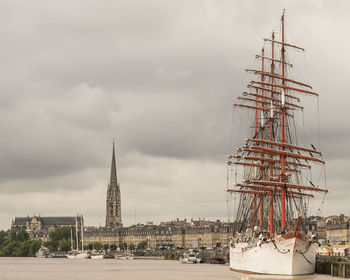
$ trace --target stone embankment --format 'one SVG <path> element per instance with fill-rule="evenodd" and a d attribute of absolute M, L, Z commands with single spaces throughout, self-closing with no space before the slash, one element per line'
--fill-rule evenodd
<path fill-rule="evenodd" d="M 350 261 L 346 258 L 342 258 L 331 256 L 318 256 L 316 262 L 316 273 L 321 274 L 327 274 L 332 276 L 346 278 L 350 278 Z"/>

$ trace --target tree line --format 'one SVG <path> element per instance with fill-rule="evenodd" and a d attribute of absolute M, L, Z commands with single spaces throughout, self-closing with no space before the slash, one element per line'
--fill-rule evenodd
<path fill-rule="evenodd" d="M 28 233 L 24 231 L 14 232 L 0 231 L 0 256 L 7 257 L 34 257 L 36 253 L 42 245 L 42 240 L 30 240 Z"/>
<path fill-rule="evenodd" d="M 65 227 L 60 227 L 51 232 L 49 236 L 49 241 L 43 243 L 42 240 L 31 240 L 28 234 L 25 230 L 7 232 L 9 231 L 0 231 L 0 256 L 5 257 L 34 257 L 36 253 L 42 245 L 47 248 L 52 252 L 67 252 L 71 250 L 71 247 L 76 248 L 76 240 L 75 229 L 74 227 L 64 226 Z M 128 245 L 125 241 L 118 244 L 103 244 L 99 242 L 95 242 L 84 246 L 84 250 L 117 250 L 118 246 L 122 250 L 132 250 L 138 249 L 143 250 L 147 248 L 147 241 L 142 241 L 136 246 L 133 244 Z M 78 236 L 79 249 L 81 249 L 80 237 Z"/>

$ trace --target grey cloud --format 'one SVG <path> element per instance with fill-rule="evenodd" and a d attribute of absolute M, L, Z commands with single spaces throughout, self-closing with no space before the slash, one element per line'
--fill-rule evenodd
<path fill-rule="evenodd" d="M 17 201 L 25 201 L 20 194 L 25 193 L 32 198 L 38 193 L 44 198 L 55 192 L 51 214 L 66 212 L 59 196 L 68 191 L 73 203 L 78 200 L 76 193 L 83 194 L 86 201 L 80 210 L 70 206 L 69 211 L 82 211 L 91 216 L 91 223 L 96 223 L 104 212 L 104 198 L 109 166 L 112 139 L 116 137 L 119 169 L 124 205 L 123 214 L 129 222 L 133 221 L 133 205 L 137 204 L 144 217 L 170 218 L 175 215 L 182 197 L 199 198 L 183 200 L 180 216 L 202 215 L 222 217 L 226 216 L 223 196 L 226 156 L 230 142 L 232 147 L 242 143 L 244 138 L 243 128 L 235 127 L 231 141 L 231 105 L 249 80 L 244 69 L 254 64 L 254 56 L 263 45 L 262 39 L 279 26 L 279 18 L 283 8 L 287 8 L 287 38 L 306 48 L 306 62 L 296 57 L 298 66 L 293 74 L 312 84 L 321 93 L 320 102 L 321 145 L 330 166 L 329 182 L 344 187 L 349 178 L 336 172 L 340 159 L 346 161 L 349 157 L 347 145 L 349 137 L 347 100 L 349 68 L 347 27 L 350 23 L 346 13 L 350 6 L 347 1 L 279 1 L 271 1 L 267 4 L 260 1 L 75 1 L 69 4 L 53 1 L 2 1 L 0 5 L 0 33 L 2 40 L 0 47 L 0 130 L 0 191 Z M 313 141 L 318 138 L 317 123 L 313 115 L 305 115 L 305 130 Z M 206 209 L 199 201 L 209 201 L 209 197 L 215 197 L 215 207 Z M 88 208 L 97 195 L 101 196 L 95 207 Z M 0 214 L 0 222 L 5 223 L 4 219 L 12 214 Z M 25 214 L 23 206 L 12 211 Z M 28 205 L 28 211 L 35 212 L 35 205 Z M 145 203 L 139 193 L 146 195 L 149 202 Z M 200 180 L 206 172 L 208 184 Z M 175 169 L 173 161 L 182 162 Z M 180 176 L 187 169 L 193 173 Z M 163 208 L 172 205 L 166 214 Z M 235 113 L 236 120 L 243 117 Z M 44 207 L 37 209 L 44 214 Z M 168 193 L 172 194 L 173 201 L 168 197 Z M 155 206 L 148 211 L 149 204 Z"/>

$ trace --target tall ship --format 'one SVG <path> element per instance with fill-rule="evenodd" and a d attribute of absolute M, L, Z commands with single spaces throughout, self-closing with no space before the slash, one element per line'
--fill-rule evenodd
<path fill-rule="evenodd" d="M 288 54 L 291 51 L 304 52 L 303 48 L 287 42 L 285 36 L 285 11 L 282 12 L 280 32 L 272 32 L 270 37 L 264 39 L 264 47 L 256 57 L 256 68 L 245 70 L 253 76 L 246 89 L 234 105 L 234 111 L 242 109 L 246 117 L 240 123 L 247 123 L 249 128 L 242 145 L 235 152 L 228 156 L 228 180 L 227 191 L 235 195 L 237 199 L 236 204 L 233 240 L 230 245 L 230 270 L 267 274 L 292 275 L 312 274 L 315 270 L 316 249 L 317 243 L 315 236 L 308 236 L 306 224 L 309 204 L 314 196 L 323 197 L 328 192 L 325 181 L 324 166 L 325 162 L 316 144 L 309 142 L 298 122 L 298 114 L 304 114 L 302 100 L 309 95 L 314 103 L 318 96 L 311 86 L 293 78 L 293 66 Z M 322 185 L 317 178 L 314 182 L 311 169 L 322 174 Z"/>

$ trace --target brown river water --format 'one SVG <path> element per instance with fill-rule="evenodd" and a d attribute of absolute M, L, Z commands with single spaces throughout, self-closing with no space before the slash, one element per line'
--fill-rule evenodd
<path fill-rule="evenodd" d="M 271 279 L 298 279 L 302 280 L 309 279 L 341 279 L 323 275 L 311 275 L 294 277 L 290 277 L 244 274 L 230 271 L 228 266 L 222 265 L 200 264 L 181 264 L 177 261 L 157 260 L 116 260 L 112 259 L 94 260 L 90 259 L 82 260 L 56 259 L 18 258 L 0 258 L 0 280 L 8 280 L 12 279 L 21 280 L 62 280 L 91 280 L 150 280 L 205 280 L 214 279 L 227 280 L 225 279 L 236 280 Z"/>

